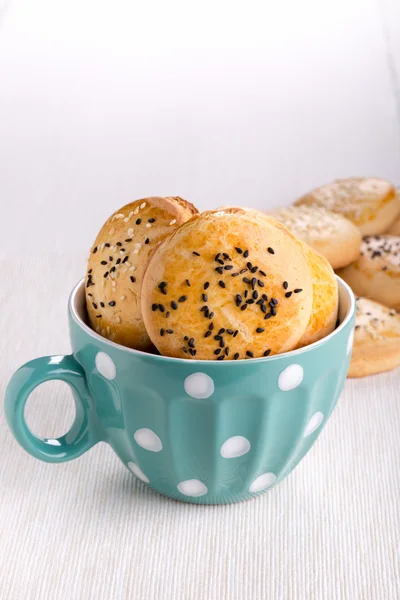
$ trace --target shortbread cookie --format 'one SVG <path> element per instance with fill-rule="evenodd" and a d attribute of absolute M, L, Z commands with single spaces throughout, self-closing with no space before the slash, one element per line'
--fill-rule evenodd
<path fill-rule="evenodd" d="M 390 309 L 378 303 L 365 298 L 356 298 L 356 323 L 353 348 L 350 366 L 348 374 L 349 377 L 361 377 L 390 370 L 400 365 L 400 315 L 394 309 Z"/>
<path fill-rule="evenodd" d="M 364 178 L 357 177 L 338 180 L 315 189 L 295 202 L 295 205 L 321 206 L 327 209 L 345 216 L 357 226 L 363 235 L 374 235 L 384 233 L 400 215 L 400 200 L 393 185 L 381 178 Z"/>
<path fill-rule="evenodd" d="M 151 258 L 142 285 L 142 312 L 146 328 L 152 341 L 161 354 L 174 357 L 216 360 L 231 360 L 262 357 L 287 351 L 295 347 L 304 332 L 310 317 L 312 302 L 312 280 L 308 263 L 301 246 L 284 227 L 272 218 L 260 220 L 240 208 L 229 211 L 222 210 L 207 212 L 195 217 L 180 227 L 158 247 Z"/>
<path fill-rule="evenodd" d="M 338 271 L 338 275 L 346 281 L 357 295 L 368 297 L 389 307 L 400 310 L 400 237 L 388 235 L 365 236 L 361 248 L 361 257 L 351 265 Z"/>
<path fill-rule="evenodd" d="M 178 197 L 150 197 L 133 202 L 121 208 L 108 219 L 99 233 L 90 252 L 86 278 L 86 300 L 89 323 L 96 332 L 122 345 L 142 350 L 150 349 L 151 343 L 142 319 L 140 300 L 141 283 L 150 255 L 161 241 L 173 232 L 175 228 L 190 219 L 197 211 L 193 205 Z"/>

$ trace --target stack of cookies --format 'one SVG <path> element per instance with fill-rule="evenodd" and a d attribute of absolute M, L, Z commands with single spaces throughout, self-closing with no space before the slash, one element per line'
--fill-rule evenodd
<path fill-rule="evenodd" d="M 400 364 L 400 315 L 395 311 L 400 311 L 400 194 L 389 182 L 378 178 L 351 178 L 336 181 L 318 188 L 297 200 L 294 205 L 275 212 L 274 216 L 304 241 L 324 255 L 338 274 L 350 285 L 357 297 L 356 330 L 349 375 L 353 377 L 362 376 L 390 369 Z"/>
<path fill-rule="evenodd" d="M 338 307 L 338 292 L 335 274 L 327 259 L 302 241 L 276 219 L 251 209 L 228 207 L 199 214 L 193 205 L 179 197 L 152 197 L 136 201 L 115 212 L 103 226 L 91 248 L 86 278 L 86 302 L 89 325 L 99 334 L 119 344 L 140 350 L 185 359 L 225 361 L 263 358 L 306 346 L 331 333 L 336 326 Z"/>

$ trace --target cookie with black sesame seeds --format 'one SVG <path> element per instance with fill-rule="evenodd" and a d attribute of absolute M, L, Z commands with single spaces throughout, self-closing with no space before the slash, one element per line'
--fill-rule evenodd
<path fill-rule="evenodd" d="M 400 200 L 393 185 L 389 182 L 383 179 L 375 177 L 353 177 L 345 179 L 340 179 L 318 187 L 296 201 L 294 205 L 321 206 L 333 212 L 341 214 L 354 223 L 363 235 L 375 235 L 384 233 L 398 217 L 400 213 Z"/>
<path fill-rule="evenodd" d="M 142 285 L 142 313 L 146 328 L 153 343 L 163 355 L 204 360 L 231 360 L 256 358 L 288 351 L 296 345 L 304 332 L 310 316 L 312 303 L 312 280 L 309 266 L 300 242 L 273 218 L 260 221 L 240 208 L 230 211 L 209 211 L 196 216 L 181 226 L 157 248 L 150 260 Z M 170 335 L 160 335 L 160 328 L 165 327 L 165 319 L 159 310 L 152 309 L 161 299 L 171 313 L 166 323 L 174 333 Z M 290 298 L 285 297 L 284 281 L 288 281 L 293 294 Z M 162 289 L 167 295 L 161 296 Z"/>
<path fill-rule="evenodd" d="M 351 265 L 338 271 L 338 275 L 344 279 L 350 286 L 355 294 L 370 298 L 387 306 L 400 310 L 400 236 L 383 235 L 365 236 L 361 247 L 361 254 L 358 260 Z"/>
<path fill-rule="evenodd" d="M 357 297 L 356 302 L 356 321 L 352 354 L 348 373 L 348 377 L 362 377 L 391 370 L 400 366 L 400 314 L 394 310 L 364 297 Z"/>
<path fill-rule="evenodd" d="M 315 206 L 299 205 L 301 206 L 289 206 L 277 209 L 269 214 L 281 222 L 299 238 L 321 254 L 325 256 L 334 269 L 342 268 L 353 262 L 359 257 L 362 238 L 360 231 L 350 220 L 340 214 L 334 213 L 323 207 Z"/>
<path fill-rule="evenodd" d="M 142 279 L 150 256 L 159 243 L 172 233 L 174 229 L 192 217 L 198 211 L 193 205 L 179 197 L 149 197 L 129 203 L 111 215 L 101 229 L 94 243 L 89 256 L 86 279 L 86 302 L 89 323 L 96 332 L 122 345 L 142 350 L 149 350 L 152 345 L 143 322 L 141 313 L 140 294 Z"/>

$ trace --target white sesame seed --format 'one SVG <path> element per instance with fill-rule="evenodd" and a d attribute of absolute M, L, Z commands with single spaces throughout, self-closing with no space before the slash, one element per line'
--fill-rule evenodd
<path fill-rule="evenodd" d="M 117 323 L 121 323 L 121 319 L 120 316 L 117 315 L 116 317 L 116 321 Z"/>
<path fill-rule="evenodd" d="M 126 272 L 131 265 L 128 260 L 127 262 L 126 260 L 125 265 L 127 267 L 126 270 Z"/>
<path fill-rule="evenodd" d="M 146 228 L 151 228 L 152 226 L 152 224 L 151 223 L 147 223 L 146 226 Z"/>
<path fill-rule="evenodd" d="M 175 224 L 176 223 L 176 219 L 174 219 L 170 221 L 169 225 L 171 226 Z"/>
<path fill-rule="evenodd" d="M 127 223 L 129 221 L 129 217 L 125 217 L 127 218 L 124 218 L 124 222 Z"/>
<path fill-rule="evenodd" d="M 128 231 L 128 236 L 131 237 L 132 237 L 134 233 L 133 228 L 129 228 Z"/>
<path fill-rule="evenodd" d="M 135 248 L 133 251 L 134 254 L 138 254 L 139 252 L 139 248 Z"/>
<path fill-rule="evenodd" d="M 101 335 L 104 336 L 105 335 L 105 331 L 103 328 L 101 331 Z"/>
<path fill-rule="evenodd" d="M 124 214 L 120 213 L 119 213 L 113 217 L 116 219 L 119 219 L 124 218 Z"/>
<path fill-rule="evenodd" d="M 135 216 L 137 213 L 138 215 L 139 209 L 139 207 L 136 207 L 134 211 Z"/>
<path fill-rule="evenodd" d="M 146 202 L 144 202 L 140 205 L 140 209 L 144 209 L 146 206 Z"/>
<path fill-rule="evenodd" d="M 129 270 L 131 271 L 135 271 L 136 270 L 136 266 L 134 265 L 132 265 Z"/>
<path fill-rule="evenodd" d="M 135 247 L 138 248 L 140 248 L 141 247 L 141 243 L 135 243 Z"/>
<path fill-rule="evenodd" d="M 122 250 L 120 250 L 120 254 L 123 255 L 124 253 L 124 251 Z"/>
<path fill-rule="evenodd" d="M 110 334 L 111 330 L 110 331 L 110 326 L 107 326 L 107 333 Z"/>
<path fill-rule="evenodd" d="M 134 213 L 135 212 L 131 211 L 128 216 L 129 216 L 130 219 L 133 215 Z"/>
<path fill-rule="evenodd" d="M 111 228 L 109 232 L 110 235 L 113 235 L 115 232 L 115 228 Z"/>
<path fill-rule="evenodd" d="M 128 270 L 126 267 L 122 272 L 122 274 L 125 274 Z"/>
<path fill-rule="evenodd" d="M 125 300 L 126 296 L 124 295 L 120 297 L 121 302 L 122 301 Z"/>

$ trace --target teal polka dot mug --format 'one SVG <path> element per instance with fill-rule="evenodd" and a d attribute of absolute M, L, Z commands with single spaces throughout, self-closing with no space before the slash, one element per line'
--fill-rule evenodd
<path fill-rule="evenodd" d="M 57 463 L 77 458 L 101 440 L 109 443 L 125 465 L 135 476 L 158 492 L 178 500 L 202 504 L 221 504 L 245 500 L 273 487 L 291 472 L 312 446 L 333 410 L 343 387 L 348 368 L 352 346 L 355 312 L 354 296 L 346 284 L 338 278 L 340 299 L 339 324 L 335 331 L 322 340 L 299 350 L 261 359 L 224 362 L 175 359 L 128 349 L 102 338 L 85 324 L 84 282 L 80 282 L 72 292 L 69 303 L 69 318 L 73 355 L 38 358 L 27 363 L 14 374 L 7 388 L 5 406 L 7 420 L 16 439 L 33 456 L 45 461 Z M 65 381 L 72 389 L 76 405 L 75 421 L 68 433 L 57 439 L 38 439 L 28 428 L 24 418 L 24 407 L 29 395 L 39 384 L 54 379 Z"/>

